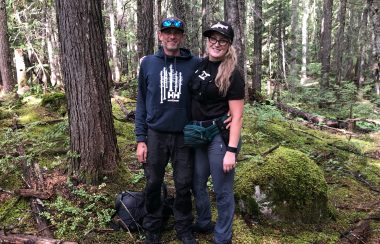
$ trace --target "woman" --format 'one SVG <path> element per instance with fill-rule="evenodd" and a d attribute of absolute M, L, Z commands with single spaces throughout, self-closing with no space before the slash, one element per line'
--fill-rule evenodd
<path fill-rule="evenodd" d="M 232 235 L 232 225 L 235 205 L 233 192 L 234 170 L 236 163 L 242 124 L 244 97 L 244 81 L 243 77 L 237 68 L 236 53 L 232 45 L 234 34 L 231 25 L 220 20 L 202 34 L 208 38 L 207 44 L 208 54 L 201 63 L 192 80 L 190 86 L 192 97 L 192 119 L 199 125 L 207 127 L 213 124 L 224 116 L 229 113 L 231 117 L 229 132 L 229 138 L 223 140 L 221 134 L 216 135 L 210 143 L 196 148 L 195 153 L 195 168 L 193 182 L 193 189 L 196 203 L 197 217 L 194 227 L 194 231 L 204 233 L 214 231 L 214 243 L 231 243 Z M 207 187 L 207 180 L 211 173 L 216 200 L 218 217 L 214 228 L 211 218 L 210 202 Z"/>

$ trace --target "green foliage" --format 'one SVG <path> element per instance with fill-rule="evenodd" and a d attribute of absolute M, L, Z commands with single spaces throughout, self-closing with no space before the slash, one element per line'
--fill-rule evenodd
<path fill-rule="evenodd" d="M 0 204 L 0 229 L 4 229 L 3 226 L 13 226 L 18 223 L 18 227 L 25 231 L 26 230 L 32 227 L 33 219 L 32 221 L 31 211 L 27 211 L 30 207 L 27 199 L 23 199 L 16 197 L 8 199 Z"/>
<path fill-rule="evenodd" d="M 72 186 L 72 193 L 77 202 L 74 202 L 59 195 L 53 202 L 44 202 L 45 206 L 48 211 L 43 212 L 42 215 L 49 220 L 56 227 L 55 234 L 58 238 L 64 238 L 68 239 L 72 238 L 77 239 L 85 239 L 86 234 L 87 235 L 96 228 L 105 228 L 110 221 L 113 213 L 114 213 L 114 209 L 109 207 L 111 202 L 111 200 L 106 196 L 100 193 L 91 193 L 82 188 L 76 188 Z M 98 187 L 102 189 L 102 185 Z"/>

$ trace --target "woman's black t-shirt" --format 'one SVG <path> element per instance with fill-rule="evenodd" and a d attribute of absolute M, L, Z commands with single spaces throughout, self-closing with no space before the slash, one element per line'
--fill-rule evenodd
<path fill-rule="evenodd" d="M 220 93 L 218 88 L 215 84 L 215 78 L 217 74 L 219 66 L 221 62 L 212 62 L 205 58 L 195 74 L 190 84 L 190 89 L 192 96 L 192 102 L 191 106 L 192 116 L 192 120 L 201 121 L 213 119 L 223 116 L 229 111 L 228 100 L 239 100 L 244 99 L 245 92 L 244 90 L 245 82 L 241 72 L 237 69 L 234 70 L 230 78 L 231 83 L 224 98 Z"/>

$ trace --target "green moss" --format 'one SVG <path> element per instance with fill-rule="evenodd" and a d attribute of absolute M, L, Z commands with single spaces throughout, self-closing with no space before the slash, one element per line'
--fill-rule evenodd
<path fill-rule="evenodd" d="M 64 93 L 60 92 L 56 92 L 54 93 L 49 93 L 45 94 L 42 96 L 41 105 L 51 111 L 54 111 L 61 115 L 63 115 L 67 112 L 66 97 Z"/>
<path fill-rule="evenodd" d="M 254 186 L 258 184 L 265 193 L 273 204 L 274 209 L 277 214 L 284 217 L 284 219 L 295 220 L 300 219 L 305 222 L 309 220 L 318 221 L 327 217 L 329 213 L 327 206 L 327 185 L 322 170 L 310 159 L 302 152 L 284 147 L 280 147 L 269 155 L 263 163 L 257 158 L 239 166 L 237 170 L 237 175 L 235 183 L 235 191 L 238 201 L 244 201 L 244 211 L 248 211 L 253 215 L 257 210 L 257 206 L 252 197 L 254 194 Z"/>
<path fill-rule="evenodd" d="M 33 223 L 32 217 L 30 214 L 31 212 L 29 211 L 30 207 L 28 201 L 29 200 L 14 197 L 7 200 L 1 204 L 0 205 L 0 229 L 4 229 L 4 227 L 14 226 L 16 224 L 20 225 L 18 226 L 23 226 L 23 228 L 32 228 Z"/>

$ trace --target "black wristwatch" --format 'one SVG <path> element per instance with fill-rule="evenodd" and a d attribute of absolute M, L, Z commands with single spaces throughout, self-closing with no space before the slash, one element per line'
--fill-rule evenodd
<path fill-rule="evenodd" d="M 237 147 L 233 147 L 227 146 L 226 149 L 226 151 L 234 153 L 237 153 L 238 150 Z"/>

